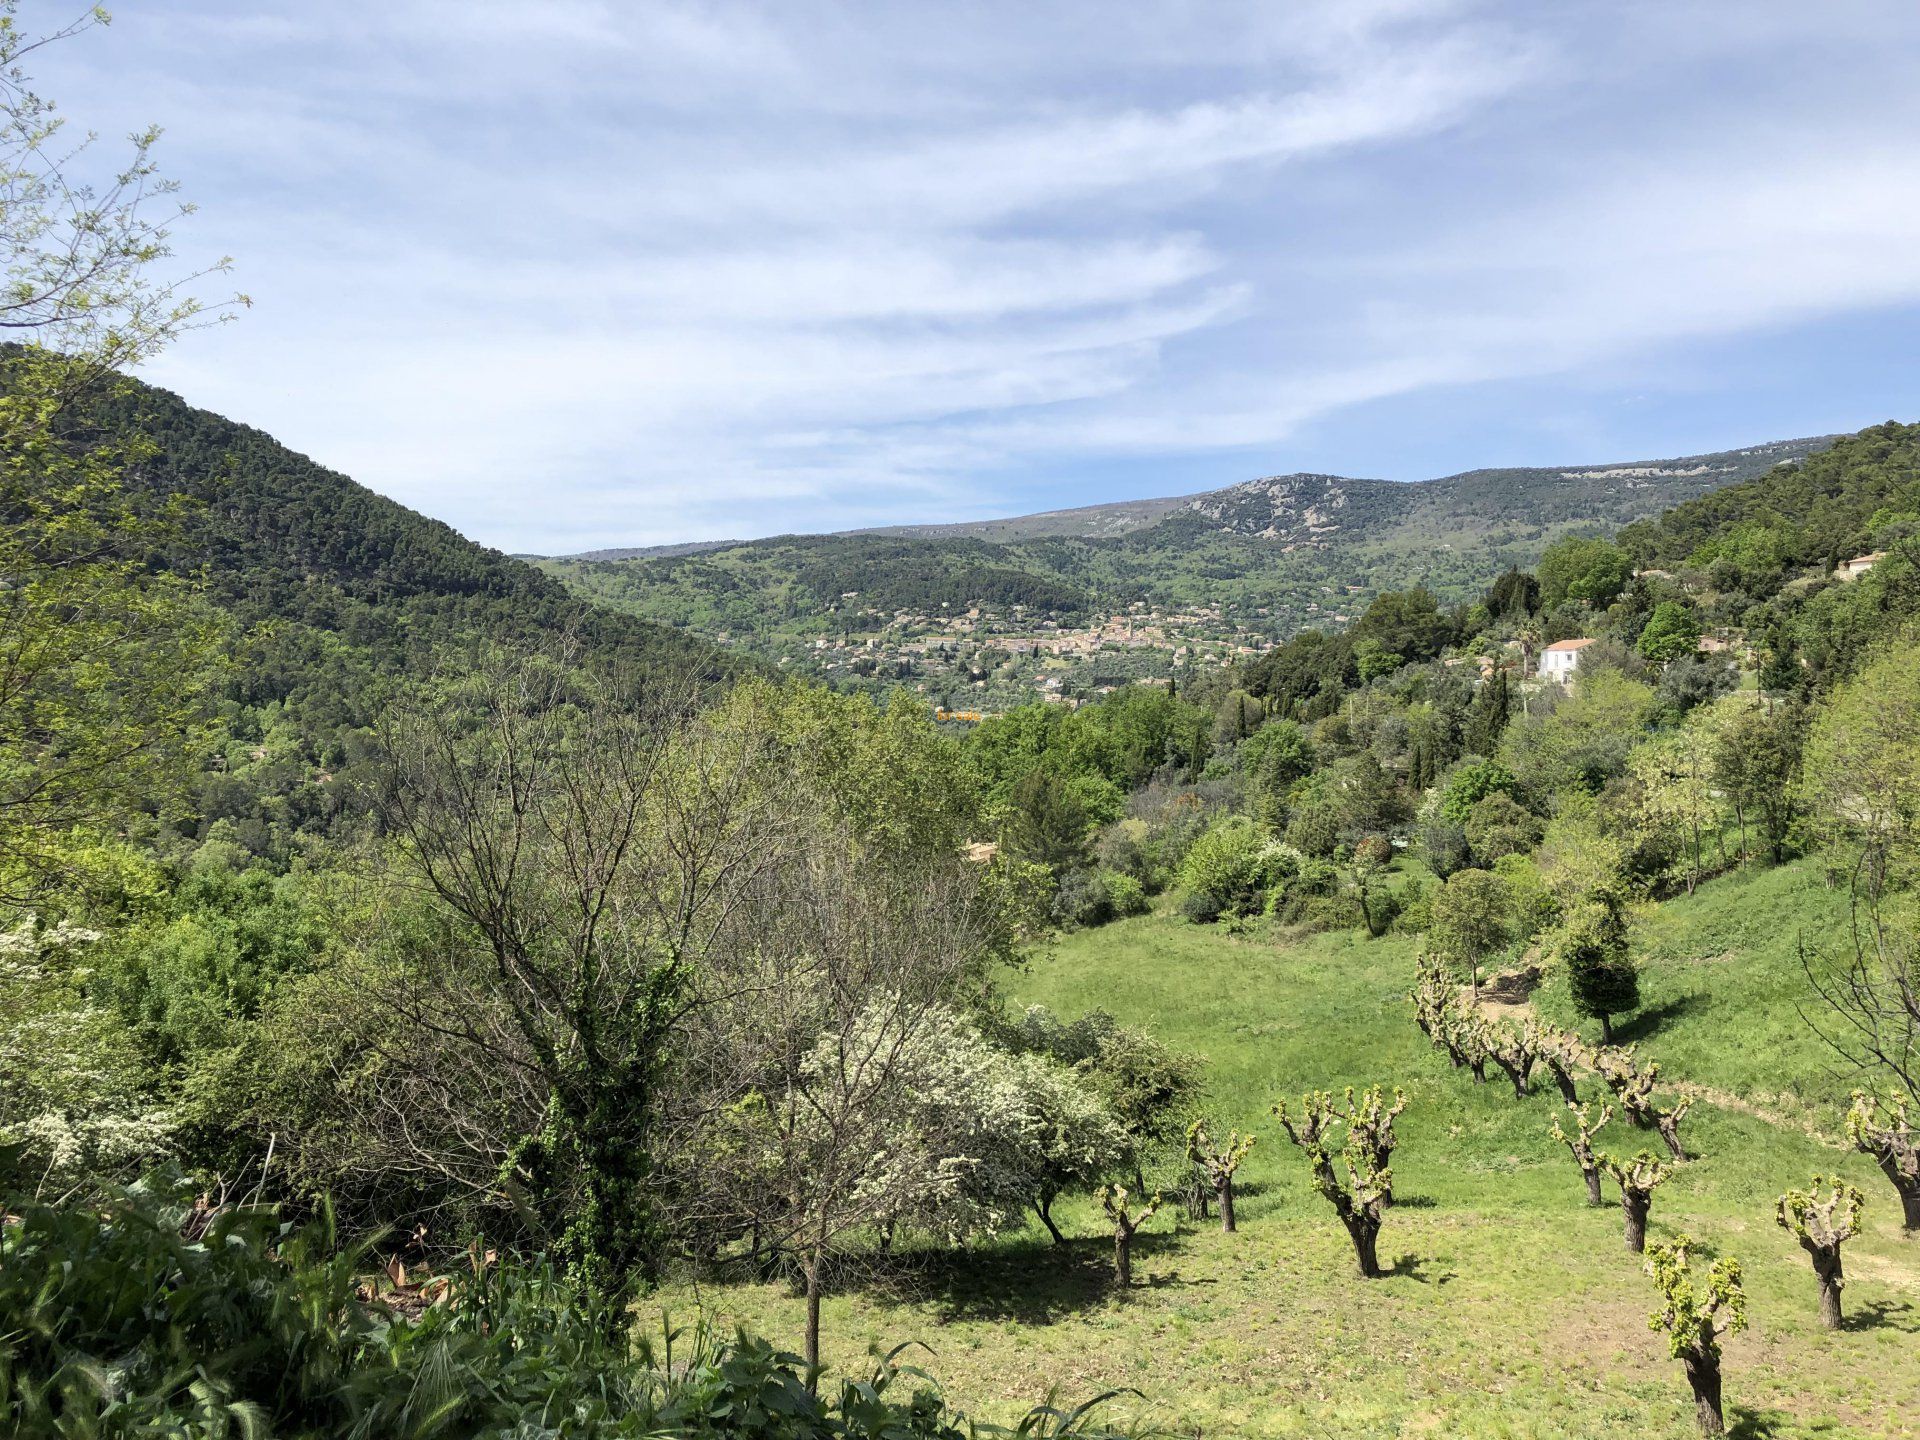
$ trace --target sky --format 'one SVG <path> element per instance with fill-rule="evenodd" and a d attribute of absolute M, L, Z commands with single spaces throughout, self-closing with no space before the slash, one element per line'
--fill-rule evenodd
<path fill-rule="evenodd" d="M 1807 0 L 1247 0 L 884 0 L 880 3 L 539 0 L 120 0 L 111 25 L 35 55 L 35 85 L 102 141 L 160 123 L 162 165 L 199 209 L 174 234 L 180 267 L 227 254 L 252 305 L 236 323 L 191 335 L 148 367 L 146 376 L 502 550 L 537 553 L 991 516 L 1210 488 L 1299 469 L 1410 481 L 1485 466 L 1664 458 L 1920 416 L 1920 5 Z M 26 23 L 64 21 L 79 5 L 23 0 Z"/>

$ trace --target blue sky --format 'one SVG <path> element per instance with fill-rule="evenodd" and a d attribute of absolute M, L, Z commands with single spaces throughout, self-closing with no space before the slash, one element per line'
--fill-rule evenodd
<path fill-rule="evenodd" d="M 255 306 L 236 324 L 188 338 L 149 376 L 502 549 L 544 551 L 973 517 L 1194 490 L 1296 469 L 1413 480 L 1479 466 L 1657 458 L 1920 415 L 1920 4 L 1689 0 L 1476 4 L 1461 0 L 746 3 L 430 0 L 280 4 L 124 0 L 111 27 L 37 56 L 37 80 L 78 123 L 110 135 L 161 122 L 164 164 L 201 208 L 176 237 L 182 261 L 229 253 Z M 72 7 L 26 0 L 27 20 L 64 18 Z"/>

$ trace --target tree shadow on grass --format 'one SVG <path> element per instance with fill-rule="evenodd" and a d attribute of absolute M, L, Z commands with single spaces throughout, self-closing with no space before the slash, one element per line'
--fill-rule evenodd
<path fill-rule="evenodd" d="M 1706 1007 L 1707 998 L 1699 992 L 1689 992 L 1635 1012 L 1632 1016 L 1614 1025 L 1614 1042 L 1619 1045 L 1631 1044 L 1651 1036 L 1670 1022 L 1690 1015 Z"/>
<path fill-rule="evenodd" d="M 1843 1316 L 1842 1329 L 1853 1332 L 1885 1328 L 1912 1334 L 1920 1333 L 1920 1320 L 1914 1319 L 1914 1307 L 1910 1302 L 1895 1300 L 1875 1300 L 1853 1307 L 1852 1313 Z"/>
<path fill-rule="evenodd" d="M 1431 1274 L 1428 1269 L 1429 1261 L 1424 1257 L 1408 1254 L 1401 1256 L 1385 1270 L 1384 1278 L 1409 1279 L 1421 1284 L 1445 1286 L 1457 1278 L 1456 1273 L 1450 1270 Z"/>
<path fill-rule="evenodd" d="M 1733 1418 L 1728 1428 L 1729 1440 L 1778 1440 L 1794 1433 L 1791 1418 L 1786 1412 L 1774 1409 L 1758 1410 L 1743 1406 L 1730 1406 Z"/>
<path fill-rule="evenodd" d="M 941 1325 L 964 1321 L 1010 1321 L 1024 1325 L 1048 1325 L 1080 1313 L 1103 1300 L 1115 1287 L 1111 1240 L 1105 1237 L 1073 1238 L 1062 1244 L 1035 1244 L 972 1252 L 924 1252 L 867 1278 L 863 1288 L 905 1301 L 932 1305 Z M 1134 1243 L 1136 1271 L 1151 1247 L 1149 1242 L 1160 1237 L 1140 1236 Z"/>

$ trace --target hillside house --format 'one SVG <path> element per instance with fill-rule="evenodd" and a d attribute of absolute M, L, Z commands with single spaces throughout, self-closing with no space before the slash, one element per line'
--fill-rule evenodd
<path fill-rule="evenodd" d="M 1885 558 L 1885 552 L 1873 552 L 1844 561 L 1836 572 L 1837 576 L 1846 580 L 1856 579 L 1870 571 L 1877 562 Z"/>
<path fill-rule="evenodd" d="M 1577 638 L 1553 642 L 1542 650 L 1538 666 L 1539 678 L 1564 683 L 1570 679 L 1578 668 L 1581 652 L 1596 641 L 1592 638 Z"/>

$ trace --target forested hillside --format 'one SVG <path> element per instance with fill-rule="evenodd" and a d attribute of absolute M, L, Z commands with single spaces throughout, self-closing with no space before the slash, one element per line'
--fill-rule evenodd
<path fill-rule="evenodd" d="M 1169 673 L 1174 650 L 1204 644 L 1222 654 L 1272 643 L 1310 625 L 1340 624 L 1380 592 L 1422 585 L 1446 602 L 1471 598 L 1504 568 L 1531 564 L 1550 541 L 1573 531 L 1606 532 L 1720 485 L 1746 480 L 1822 449 L 1819 438 L 1666 461 L 1553 469 L 1488 469 L 1411 485 L 1310 474 L 1272 477 L 1197 496 L 964 525 L 681 547 L 660 553 L 610 551 L 537 562 L 575 592 L 607 607 L 669 623 L 838 682 L 917 680 L 945 703 L 1000 710 L 1048 677 L 1015 665 L 981 696 L 963 694 L 969 683 L 1002 667 L 1041 626 L 1093 635 L 1100 619 L 1139 610 L 1177 619 L 1153 648 L 1162 659 L 1158 673 L 1131 660 L 1059 676 L 1075 695 L 1090 695 L 1109 674 Z M 959 648 L 944 660 L 912 642 L 928 637 Z M 980 612 L 957 636 L 950 617 Z M 867 651 L 858 667 L 848 662 L 848 649 Z"/>

